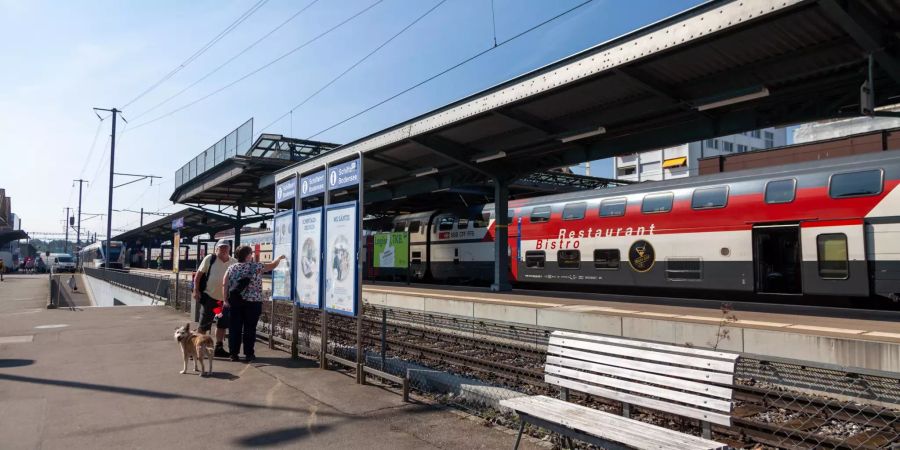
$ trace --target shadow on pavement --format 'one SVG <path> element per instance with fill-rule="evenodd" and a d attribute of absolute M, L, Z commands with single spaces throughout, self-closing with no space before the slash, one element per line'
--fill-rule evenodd
<path fill-rule="evenodd" d="M 28 359 L 0 359 L 0 368 L 6 368 L 19 367 L 26 366 L 34 364 L 34 360 Z"/>
<path fill-rule="evenodd" d="M 268 446 L 283 446 L 288 444 L 289 442 L 299 440 L 311 436 L 316 433 L 326 431 L 332 426 L 328 425 L 316 425 L 307 427 L 293 427 L 259 433 L 236 439 L 232 442 L 237 446 L 253 448 Z"/>
<path fill-rule="evenodd" d="M 307 414 L 309 409 L 277 406 L 270 406 L 262 404 L 225 400 L 144 389 L 104 385 L 73 381 L 40 378 L 6 374 L 0 374 L 0 380 L 48 385 L 53 386 L 97 391 L 127 395 L 163 399 L 184 399 L 202 402 L 240 407 L 244 408 L 296 412 Z M 337 414 L 322 411 L 317 415 L 326 416 L 344 417 L 344 414 Z"/>

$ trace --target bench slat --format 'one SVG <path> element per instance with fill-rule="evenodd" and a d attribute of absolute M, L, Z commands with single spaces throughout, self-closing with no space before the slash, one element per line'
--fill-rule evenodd
<path fill-rule="evenodd" d="M 661 402 L 668 403 L 663 400 L 669 400 L 720 411 L 727 413 L 731 413 L 731 402 L 685 392 L 677 391 L 645 384 L 628 381 L 562 367 L 547 365 L 545 369 L 545 373 L 578 380 L 584 382 L 595 384 L 628 391 L 640 395 L 658 397 Z"/>
<path fill-rule="evenodd" d="M 728 373 L 733 373 L 735 364 L 731 362 L 709 359 L 699 357 L 673 354 L 593 342 L 570 338 L 552 336 L 549 341 L 550 345 L 558 346 L 635 358 L 697 368 L 705 370 L 713 370 Z"/>
<path fill-rule="evenodd" d="M 573 358 L 598 363 L 648 372 L 701 381 L 729 385 L 733 384 L 733 378 L 731 374 L 679 367 L 656 363 L 628 359 L 577 350 L 552 345 L 548 347 L 548 355 L 556 355 L 567 358 Z"/>
<path fill-rule="evenodd" d="M 607 440 L 642 449 L 712 449 L 727 448 L 723 444 L 716 442 L 608 413 L 544 396 L 514 398 L 500 401 L 501 405 L 521 413 L 559 424 Z"/>
<path fill-rule="evenodd" d="M 545 374 L 545 381 L 549 383 L 586 393 L 635 405 L 647 407 L 656 410 L 675 414 L 700 420 L 727 426 L 731 426 L 731 416 L 719 413 L 700 410 L 684 406 L 609 389 L 559 377 L 549 374 Z"/>
<path fill-rule="evenodd" d="M 635 370 L 556 356 L 548 355 L 545 364 L 589 371 L 603 374 L 607 374 L 638 381 L 676 388 L 730 400 L 732 396 L 732 389 L 724 387 L 687 380 Z"/>
<path fill-rule="evenodd" d="M 728 361 L 736 361 L 740 355 L 734 353 L 722 352 L 717 351 L 684 347 L 673 345 L 664 344 L 640 341 L 635 340 L 571 332 L 558 330 L 552 333 L 553 336 L 565 337 L 591 341 L 605 343 L 658 350 L 666 352 L 687 354 L 692 355 L 710 358 L 722 359 Z"/>

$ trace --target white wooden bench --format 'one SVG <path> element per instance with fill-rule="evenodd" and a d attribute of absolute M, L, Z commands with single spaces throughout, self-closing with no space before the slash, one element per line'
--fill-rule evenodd
<path fill-rule="evenodd" d="M 515 447 L 519 445 L 525 424 L 529 423 L 563 435 L 609 449 L 626 448 L 653 449 L 717 449 L 729 447 L 711 440 L 710 424 L 731 425 L 733 374 L 738 355 L 729 353 L 555 330 L 550 338 L 545 369 L 545 381 L 561 388 L 561 399 L 544 396 L 521 397 L 500 401 L 501 405 L 514 410 L 522 420 Z M 703 438 L 685 434 L 628 418 L 632 405 L 698 420 L 702 424 Z M 568 402 L 569 389 L 622 403 L 622 416 L 608 413 Z"/>

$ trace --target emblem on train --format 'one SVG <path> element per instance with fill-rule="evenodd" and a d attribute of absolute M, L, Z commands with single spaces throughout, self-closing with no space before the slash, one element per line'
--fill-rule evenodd
<path fill-rule="evenodd" d="M 630 265 L 636 272 L 646 272 L 651 269 L 655 261 L 655 253 L 651 244 L 644 240 L 637 240 L 631 246 L 628 255 Z"/>

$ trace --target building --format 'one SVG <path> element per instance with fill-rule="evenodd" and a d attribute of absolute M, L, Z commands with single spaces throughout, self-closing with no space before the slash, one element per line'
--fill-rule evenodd
<path fill-rule="evenodd" d="M 795 144 L 827 140 L 854 135 L 860 135 L 883 130 L 900 128 L 900 118 L 886 117 L 862 117 L 821 121 L 804 124 L 796 128 L 793 133 L 793 140 Z M 879 111 L 900 112 L 900 104 L 878 109 Z"/>
<path fill-rule="evenodd" d="M 767 128 L 734 135 L 726 136 L 628 155 L 613 158 L 613 178 L 630 181 L 645 181 L 671 179 L 698 175 L 700 172 L 698 160 L 723 155 L 738 154 L 787 145 L 787 128 Z"/>

